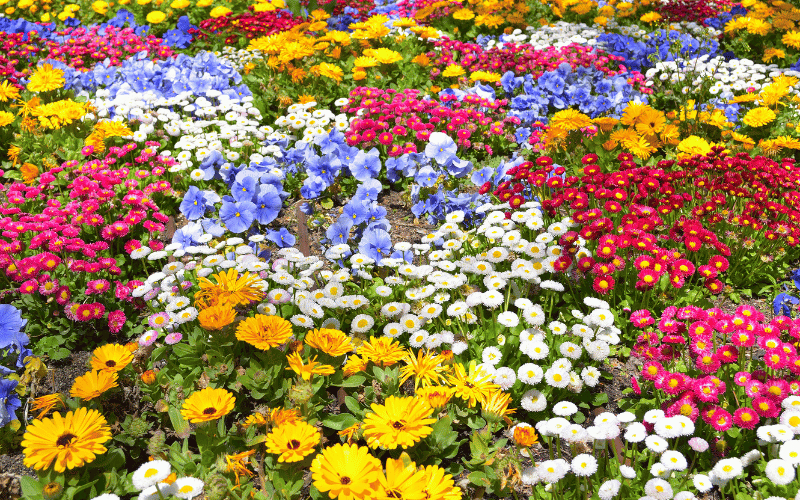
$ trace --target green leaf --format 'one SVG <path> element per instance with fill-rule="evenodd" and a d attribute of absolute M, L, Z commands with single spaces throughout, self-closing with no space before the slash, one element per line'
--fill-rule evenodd
<path fill-rule="evenodd" d="M 168 414 L 176 434 L 179 438 L 184 439 L 188 438 L 190 434 L 190 426 L 188 421 L 183 416 L 177 406 L 171 405 Z"/>
<path fill-rule="evenodd" d="M 582 424 L 586 419 L 585 415 L 581 412 L 577 412 L 572 416 L 572 420 L 576 423 L 578 424 Z"/>
<path fill-rule="evenodd" d="M 329 198 L 323 198 L 320 203 L 323 208 L 327 210 L 329 210 L 333 208 L 333 202 L 334 201 Z"/>
<path fill-rule="evenodd" d="M 491 482 L 484 472 L 477 471 L 469 474 L 468 478 L 470 482 L 478 486 L 487 487 L 491 485 Z"/>
<path fill-rule="evenodd" d="M 29 476 L 20 476 L 20 483 L 22 491 L 24 498 L 37 499 L 42 498 L 42 484 L 34 478 Z"/>
<path fill-rule="evenodd" d="M 595 406 L 600 406 L 608 403 L 609 399 L 608 398 L 608 394 L 603 392 L 595 395 L 593 402 L 594 407 Z"/>
<path fill-rule="evenodd" d="M 355 415 L 361 416 L 363 410 L 361 406 L 355 398 L 351 396 L 347 396 L 345 399 L 345 404 L 350 411 Z"/>
<path fill-rule="evenodd" d="M 362 375 L 352 375 L 346 379 L 341 383 L 340 387 L 360 387 L 366 381 L 366 377 Z"/>
<path fill-rule="evenodd" d="M 321 422 L 323 426 L 339 431 L 349 427 L 357 423 L 358 421 L 353 415 L 345 413 L 341 414 L 335 415 L 330 415 Z"/>

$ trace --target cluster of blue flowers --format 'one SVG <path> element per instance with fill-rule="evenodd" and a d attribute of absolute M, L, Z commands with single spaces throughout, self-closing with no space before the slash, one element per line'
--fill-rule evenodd
<path fill-rule="evenodd" d="M 27 321 L 21 317 L 20 311 L 12 305 L 6 304 L 0 304 L 0 429 L 13 420 L 17 420 L 16 410 L 21 406 L 21 402 L 15 390 L 19 382 L 15 379 L 9 377 L 25 366 L 25 358 L 34 354 L 27 347 L 29 339 L 23 331 Z M 2 363 L 13 365 L 9 368 Z"/>
<path fill-rule="evenodd" d="M 706 26 L 712 27 L 719 30 L 724 30 L 724 26 L 735 17 L 747 15 L 747 9 L 739 4 L 733 6 L 729 12 L 721 12 L 718 16 L 704 19 L 702 23 Z"/>
<path fill-rule="evenodd" d="M 199 168 L 205 172 L 204 180 L 223 180 L 231 194 L 222 196 L 210 190 L 203 190 L 191 185 L 179 207 L 181 213 L 191 222 L 177 231 L 172 240 L 186 247 L 198 244 L 199 237 L 206 233 L 219 238 L 227 231 L 237 234 L 246 233 L 250 235 L 264 233 L 264 227 L 277 218 L 288 195 L 283 189 L 284 175 L 273 158 L 264 158 L 260 163 L 253 162 L 236 166 L 224 161 L 222 155 L 217 151 L 211 151 L 210 155 L 205 158 Z M 284 228 L 277 230 L 266 230 L 265 237 L 280 247 L 294 246 L 295 238 Z M 206 217 L 207 212 L 216 213 L 219 202 L 218 217 Z"/>
<path fill-rule="evenodd" d="M 619 34 L 603 34 L 598 37 L 598 46 L 610 53 L 625 58 L 624 64 L 629 70 L 642 71 L 654 66 L 657 61 L 672 61 L 676 59 L 676 54 L 685 59 L 689 59 L 707 54 L 712 57 L 718 54 L 719 44 L 716 40 L 702 40 L 687 34 L 672 30 L 667 31 L 662 29 L 651 34 L 647 40 Z"/>
<path fill-rule="evenodd" d="M 536 78 L 529 74 L 524 76 L 516 76 L 510 71 L 504 74 L 501 80 L 502 87 L 510 101 L 509 115 L 518 117 L 521 121 L 521 126 L 517 131 L 518 141 L 523 142 L 530 134 L 530 130 L 527 126 L 538 121 L 547 123 L 547 117 L 560 110 L 570 107 L 575 107 L 592 118 L 602 115 L 619 117 L 629 101 L 647 102 L 647 96 L 638 91 L 629 83 L 626 74 L 608 77 L 601 71 L 594 68 L 579 67 L 573 70 L 568 63 L 562 63 L 556 70 L 543 73 L 540 77 Z"/>

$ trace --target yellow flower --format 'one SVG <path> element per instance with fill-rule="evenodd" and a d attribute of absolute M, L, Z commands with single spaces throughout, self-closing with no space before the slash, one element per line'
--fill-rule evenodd
<path fill-rule="evenodd" d="M 409 350 L 403 360 L 407 364 L 401 369 L 401 373 L 400 383 L 403 384 L 407 380 L 413 376 L 414 380 L 415 388 L 432 386 L 437 385 L 445 380 L 443 373 L 447 368 L 440 363 L 444 360 L 434 353 L 424 353 L 422 349 L 417 352 L 417 356 L 413 356 L 413 351 Z"/>
<path fill-rule="evenodd" d="M 54 470 L 60 473 L 82 466 L 95 460 L 96 456 L 107 451 L 104 444 L 111 439 L 111 431 L 105 419 L 98 411 L 80 408 L 73 412 L 68 412 L 65 417 L 56 412 L 51 419 L 35 420 L 28 426 L 23 438 L 24 465 L 39 470 L 44 470 L 54 464 Z"/>
<path fill-rule="evenodd" d="M 362 56 L 354 59 L 354 66 L 357 68 L 366 68 L 373 67 L 378 65 L 378 61 L 374 57 Z"/>
<path fill-rule="evenodd" d="M 159 24 L 166 19 L 166 14 L 160 11 L 156 10 L 147 14 L 146 19 L 148 23 L 153 24 Z"/>
<path fill-rule="evenodd" d="M 92 369 L 110 372 L 119 372 L 132 362 L 133 356 L 129 350 L 124 346 L 120 344 L 107 344 L 94 350 L 93 355 L 90 361 Z"/>
<path fill-rule="evenodd" d="M 380 487 L 380 476 L 382 472 L 382 467 L 380 461 L 371 455 L 367 447 L 360 447 L 354 444 L 337 444 L 323 450 L 315 457 L 310 468 L 314 485 L 321 493 L 327 493 L 331 499 L 347 500 L 368 499 L 373 498 Z"/>
<path fill-rule="evenodd" d="M 476 16 L 472 10 L 464 8 L 462 8 L 453 12 L 453 18 L 457 20 L 469 20 L 474 18 Z"/>
<path fill-rule="evenodd" d="M 498 82 L 502 77 L 500 74 L 491 72 L 483 71 L 476 71 L 471 73 L 470 77 L 470 81 Z"/>
<path fill-rule="evenodd" d="M 757 35 L 765 35 L 769 33 L 771 29 L 770 23 L 764 21 L 759 19 L 750 19 L 746 26 L 747 31 L 752 34 Z"/>
<path fill-rule="evenodd" d="M 459 65 L 455 64 L 449 64 L 446 68 L 441 74 L 444 78 L 451 77 L 457 77 L 465 74 L 465 70 Z"/>
<path fill-rule="evenodd" d="M 191 4 L 192 3 L 188 0 L 175 0 L 170 4 L 170 8 L 178 10 L 188 8 Z"/>
<path fill-rule="evenodd" d="M 382 367 L 390 366 L 398 362 L 405 356 L 406 352 L 399 343 L 388 337 L 370 337 L 369 341 L 364 343 L 357 348 L 357 353 L 364 358 L 364 362 L 371 361 Z"/>
<path fill-rule="evenodd" d="M 211 18 L 215 18 L 222 17 L 232 12 L 231 9 L 228 8 L 224 6 L 218 6 L 214 8 L 208 13 Z"/>
<path fill-rule="evenodd" d="M 309 360 L 308 364 L 304 363 L 300 355 L 296 351 L 287 356 L 289 366 L 285 369 L 293 371 L 304 380 L 310 380 L 315 375 L 325 375 L 325 376 L 333 374 L 335 370 L 332 366 L 316 362 L 316 356 L 312 356 Z"/>
<path fill-rule="evenodd" d="M 380 447 L 391 450 L 399 446 L 405 449 L 427 436 L 433 431 L 429 425 L 437 420 L 431 417 L 432 409 L 422 398 L 389 396 L 385 401 L 384 405 L 373 403 L 371 407 L 373 412 L 366 415 L 363 426 L 365 439 L 370 447 Z"/>
<path fill-rule="evenodd" d="M 282 318 L 275 316 L 269 316 L 257 314 L 253 317 L 240 322 L 236 331 L 236 336 L 238 340 L 246 342 L 262 350 L 269 350 L 270 348 L 279 346 L 285 343 L 292 334 L 292 326 L 290 322 Z"/>
<path fill-rule="evenodd" d="M 689 156 L 700 155 L 707 155 L 711 150 L 711 145 L 704 139 L 693 135 L 685 139 L 684 139 L 677 145 L 677 150 Z"/>
<path fill-rule="evenodd" d="M 245 305 L 258 300 L 264 296 L 264 292 L 260 287 L 263 282 L 257 275 L 246 272 L 240 278 L 237 269 L 230 269 L 210 276 L 218 282 L 216 284 L 207 278 L 199 278 L 198 283 L 201 290 L 194 295 L 199 308 L 205 308 L 211 305 L 227 304 L 233 307 L 240 305 Z"/>
<path fill-rule="evenodd" d="M 455 395 L 467 401 L 469 407 L 473 407 L 478 403 L 483 404 L 491 393 L 499 388 L 496 384 L 492 383 L 493 376 L 489 375 L 483 375 L 478 372 L 476 363 L 473 360 L 469 365 L 468 372 L 462 363 L 457 363 L 453 365 L 453 375 L 448 376 L 449 383 L 455 390 Z"/>
<path fill-rule="evenodd" d="M 15 117 L 16 116 L 12 113 L 5 111 L 0 111 L 0 127 L 2 127 L 10 124 L 14 121 Z"/>
<path fill-rule="evenodd" d="M 64 401 L 59 393 L 52 394 L 41 396 L 35 399 L 31 407 L 31 411 L 41 411 L 35 418 L 40 419 L 51 411 L 57 406 L 64 408 Z"/>
<path fill-rule="evenodd" d="M 391 64 L 399 61 L 403 59 L 403 57 L 399 52 L 389 49 L 381 47 L 381 48 L 364 51 L 365 55 L 375 58 L 379 63 L 384 64 Z"/>
<path fill-rule="evenodd" d="M 800 31 L 791 31 L 786 33 L 782 36 L 781 40 L 784 44 L 788 46 L 796 49 L 800 49 Z"/>
<path fill-rule="evenodd" d="M 316 70 L 317 74 L 324 77 L 329 78 L 337 82 L 341 81 L 343 74 L 343 70 L 338 66 L 328 63 L 323 62 L 311 68 L 312 71 Z"/>
<path fill-rule="evenodd" d="M 44 92 L 59 89 L 63 87 L 65 83 L 62 70 L 54 67 L 50 64 L 43 64 L 38 66 L 31 76 L 26 88 L 32 92 Z"/>
<path fill-rule="evenodd" d="M 662 17 L 659 13 L 652 11 L 641 16 L 640 19 L 641 21 L 649 24 L 655 22 L 659 21 Z"/>
<path fill-rule="evenodd" d="M 742 123 L 752 127 L 760 127 L 771 123 L 776 117 L 775 112 L 768 108 L 764 107 L 758 107 L 749 111 L 742 119 Z"/>
<path fill-rule="evenodd" d="M 221 388 L 217 389 L 208 387 L 202 390 L 194 392 L 184 403 L 181 412 L 184 418 L 192 423 L 196 423 L 219 419 L 232 411 L 235 403 L 235 398 L 226 390 Z"/>
<path fill-rule="evenodd" d="M 778 48 L 773 47 L 769 47 L 764 50 L 764 54 L 763 59 L 765 62 L 769 62 L 774 58 L 785 59 L 786 55 L 784 51 Z"/>
<path fill-rule="evenodd" d="M 91 6 L 94 12 L 103 15 L 107 13 L 109 7 L 109 3 L 102 0 L 98 0 L 93 2 Z"/>
<path fill-rule="evenodd" d="M 202 328 L 209 331 L 215 331 L 220 330 L 234 321 L 236 317 L 236 311 L 229 305 L 223 304 L 211 306 L 200 311 L 197 318 Z"/>
<path fill-rule="evenodd" d="M 319 350 L 331 356 L 335 357 L 340 356 L 353 351 L 354 347 L 352 343 L 352 339 L 339 330 L 333 329 L 318 329 L 309 331 L 303 340 L 308 346 Z"/>
<path fill-rule="evenodd" d="M 550 119 L 550 126 L 568 132 L 574 130 L 578 130 L 592 125 L 592 121 L 590 117 L 572 108 L 568 108 L 558 112 Z"/>
<path fill-rule="evenodd" d="M 435 409 L 443 408 L 450 400 L 454 393 L 454 389 L 446 386 L 432 386 L 428 387 L 421 387 L 415 390 L 416 395 L 426 401 L 428 405 Z"/>
<path fill-rule="evenodd" d="M 274 454 L 279 454 L 278 463 L 302 461 L 308 455 L 313 452 L 315 448 L 320 442 L 321 435 L 318 429 L 311 425 L 303 421 L 283 424 L 273 428 L 266 438 L 265 443 L 268 452 Z"/>
<path fill-rule="evenodd" d="M 110 372 L 94 370 L 76 378 L 74 383 L 71 389 L 70 396 L 79 398 L 86 401 L 96 398 L 112 388 L 118 386 L 118 376 L 116 372 Z"/>

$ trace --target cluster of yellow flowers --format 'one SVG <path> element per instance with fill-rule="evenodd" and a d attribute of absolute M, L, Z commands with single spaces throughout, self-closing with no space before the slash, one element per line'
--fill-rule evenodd
<path fill-rule="evenodd" d="M 764 38 L 764 50 L 762 58 L 766 63 L 776 59 L 784 59 L 789 55 L 793 55 L 797 49 L 800 49 L 800 31 L 797 24 L 800 19 L 800 8 L 782 0 L 773 0 L 768 3 L 757 0 L 744 0 L 741 5 L 748 9 L 748 15 L 735 17 L 725 25 L 724 31 L 728 34 L 734 36 L 743 33 L 760 37 L 764 37 L 772 33 L 777 33 L 781 44 L 773 45 Z"/>

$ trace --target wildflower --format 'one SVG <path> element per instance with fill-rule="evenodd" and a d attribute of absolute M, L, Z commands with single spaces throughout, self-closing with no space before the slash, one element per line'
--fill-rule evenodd
<path fill-rule="evenodd" d="M 76 378 L 71 390 L 70 395 L 86 401 L 96 398 L 117 385 L 118 376 L 116 372 L 100 371 L 95 370 Z"/>
<path fill-rule="evenodd" d="M 233 410 L 235 399 L 226 389 L 215 389 L 209 387 L 195 392 L 187 398 L 182 407 L 181 412 L 184 418 L 193 423 L 205 422 L 218 419 L 228 414 Z"/>
<path fill-rule="evenodd" d="M 96 410 L 81 408 L 64 416 L 56 412 L 52 418 L 38 419 L 29 424 L 22 440 L 24 464 L 37 470 L 48 469 L 52 464 L 55 471 L 60 473 L 82 466 L 95 460 L 96 456 L 107 451 L 104 444 L 111 439 L 111 431 L 104 417 Z"/>
<path fill-rule="evenodd" d="M 65 83 L 64 74 L 63 70 L 54 67 L 50 64 L 43 64 L 38 66 L 29 79 L 27 86 L 27 90 L 34 92 L 45 92 L 62 88 Z"/>
<path fill-rule="evenodd" d="M 337 444 L 323 450 L 315 457 L 310 468 L 314 485 L 321 493 L 328 493 L 331 498 L 350 499 L 373 497 L 378 487 L 382 468 L 379 460 L 369 454 L 369 449 L 352 444 Z"/>
<path fill-rule="evenodd" d="M 132 483 L 137 490 L 141 491 L 167 479 L 171 472 L 171 466 L 169 462 L 162 460 L 154 460 L 145 463 L 138 468 L 131 477 Z"/>
<path fill-rule="evenodd" d="M 388 449 L 394 449 L 400 446 L 405 449 L 431 433 L 432 429 L 429 425 L 437 420 L 429 418 L 432 410 L 422 399 L 413 397 L 402 397 L 390 396 L 386 400 L 384 405 L 372 404 L 373 413 L 368 413 L 364 420 L 364 435 L 370 447 L 382 447 Z"/>
<path fill-rule="evenodd" d="M 278 462 L 294 462 L 303 460 L 306 456 L 313 452 L 314 448 L 318 445 L 321 437 L 320 432 L 314 427 L 303 421 L 299 421 L 291 423 L 287 423 L 274 427 L 271 432 L 267 436 L 265 442 L 268 453 L 279 454 Z"/>
<path fill-rule="evenodd" d="M 291 370 L 293 371 L 304 380 L 310 380 L 313 375 L 330 375 L 334 373 L 335 369 L 329 365 L 318 363 L 316 360 L 316 356 L 312 356 L 306 365 L 298 352 L 294 352 L 287 356 L 288 364 L 287 370 Z"/>
<path fill-rule="evenodd" d="M 285 343 L 292 334 L 292 327 L 290 323 L 284 319 L 276 316 L 269 316 L 257 314 L 254 317 L 246 319 L 239 324 L 236 331 L 236 336 L 238 340 L 246 342 L 261 350 L 268 350 L 273 347 L 277 347 Z"/>
<path fill-rule="evenodd" d="M 109 372 L 116 372 L 120 371 L 133 361 L 133 355 L 126 347 L 119 344 L 107 344 L 94 350 L 91 360 L 91 369 Z"/>

